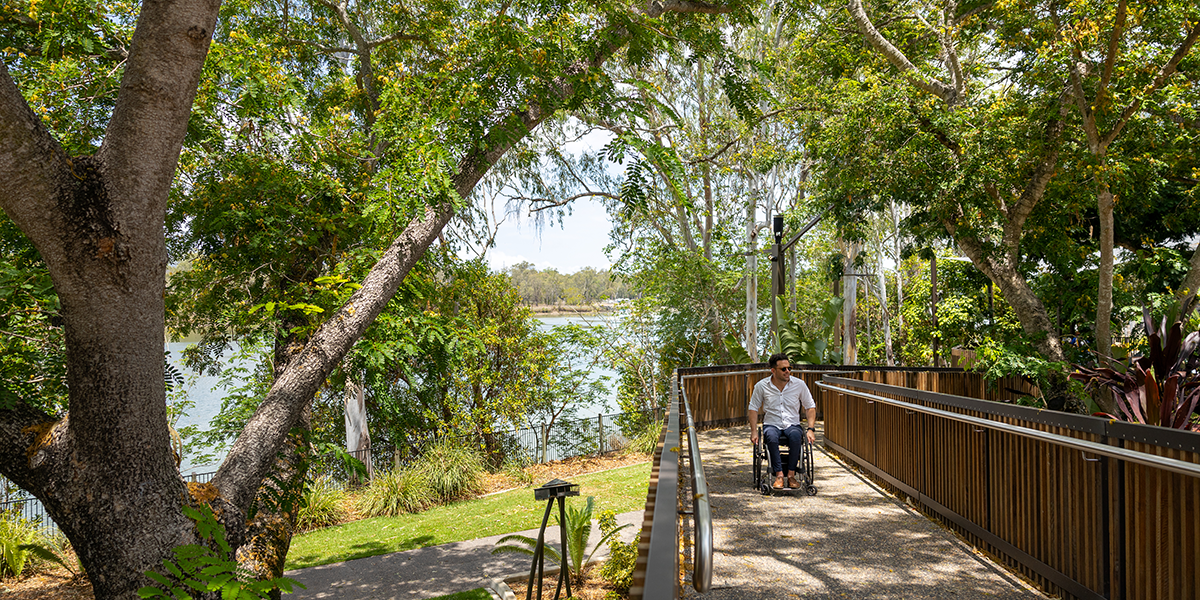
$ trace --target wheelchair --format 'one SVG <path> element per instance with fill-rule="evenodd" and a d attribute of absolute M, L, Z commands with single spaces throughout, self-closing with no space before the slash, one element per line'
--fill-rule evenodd
<path fill-rule="evenodd" d="M 777 490 L 771 487 L 776 475 L 770 469 L 770 458 L 763 434 L 763 426 L 759 423 L 758 430 L 758 441 L 753 448 L 753 487 L 764 495 L 769 495 L 773 492 L 792 492 L 801 491 L 810 496 L 815 496 L 818 492 L 813 479 L 814 468 L 812 444 L 808 442 L 806 434 L 802 436 L 802 442 L 799 449 L 791 449 L 789 440 L 781 435 L 780 444 L 781 463 L 786 467 L 790 452 L 795 451 L 800 452 L 800 458 L 797 464 L 797 472 L 793 475 L 800 484 L 800 488 L 791 488 L 787 487 Z"/>

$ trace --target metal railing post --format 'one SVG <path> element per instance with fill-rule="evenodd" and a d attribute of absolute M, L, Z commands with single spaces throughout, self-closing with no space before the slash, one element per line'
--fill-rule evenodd
<path fill-rule="evenodd" d="M 708 493 L 696 431 L 690 408 L 690 403 L 685 391 L 681 390 L 681 402 L 686 420 L 686 426 L 693 485 L 693 517 L 695 544 L 693 559 L 693 587 L 701 594 L 709 592 L 711 587 L 713 556 L 713 536 L 711 510 Z"/>

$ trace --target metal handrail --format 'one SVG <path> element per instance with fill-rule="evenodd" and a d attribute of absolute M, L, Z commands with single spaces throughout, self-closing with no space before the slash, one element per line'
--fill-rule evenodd
<path fill-rule="evenodd" d="M 1200 465 L 1166 457 L 1130 450 L 1109 445 L 991 420 L 892 399 L 881 396 L 828 384 L 823 381 L 816 384 L 821 388 L 835 393 L 841 393 L 939 417 L 1001 431 L 1028 438 L 1047 442 L 1113 458 L 1194 477 L 1200 477 Z"/>
<path fill-rule="evenodd" d="M 701 594 L 707 593 L 711 587 L 713 556 L 713 534 L 710 501 L 699 448 L 696 429 L 694 424 L 686 391 L 681 388 L 682 400 L 686 423 L 693 483 L 693 519 L 695 531 L 695 541 L 693 579 L 693 587 Z"/>

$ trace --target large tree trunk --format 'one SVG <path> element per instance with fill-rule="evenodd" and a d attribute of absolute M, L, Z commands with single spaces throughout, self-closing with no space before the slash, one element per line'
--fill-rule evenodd
<path fill-rule="evenodd" d="M 61 303 L 65 329 L 69 416 L 57 421 L 23 404 L 0 409 L 0 472 L 36 496 L 71 542 L 86 569 L 98 598 L 135 597 L 137 589 L 151 583 L 142 573 L 160 568 L 174 546 L 198 542 L 193 525 L 181 512 L 181 506 L 214 500 L 207 485 L 185 485 L 174 463 L 167 424 L 163 378 L 164 287 L 166 263 L 164 228 L 166 201 L 217 12 L 219 1 L 165 1 L 146 4 L 140 15 L 115 108 L 106 136 L 96 156 L 69 156 L 49 134 L 21 96 L 5 65 L 0 62 L 0 206 L 34 244 L 49 270 Z"/>
<path fill-rule="evenodd" d="M 987 256 L 974 238 L 963 238 L 959 239 L 959 247 L 974 264 L 997 285 L 1020 322 L 1022 329 L 1042 355 L 1050 361 L 1061 362 L 1065 360 L 1060 334 L 1050 319 L 1044 305 L 1029 286 L 1022 275 L 1006 257 L 996 258 Z"/>

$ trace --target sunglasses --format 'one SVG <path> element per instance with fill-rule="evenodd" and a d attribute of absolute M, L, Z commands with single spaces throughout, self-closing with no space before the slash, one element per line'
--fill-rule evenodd
<path fill-rule="evenodd" d="M 790 367 L 788 366 L 783 366 L 781 367 L 775 367 L 778 369 L 782 371 L 790 371 Z"/>

